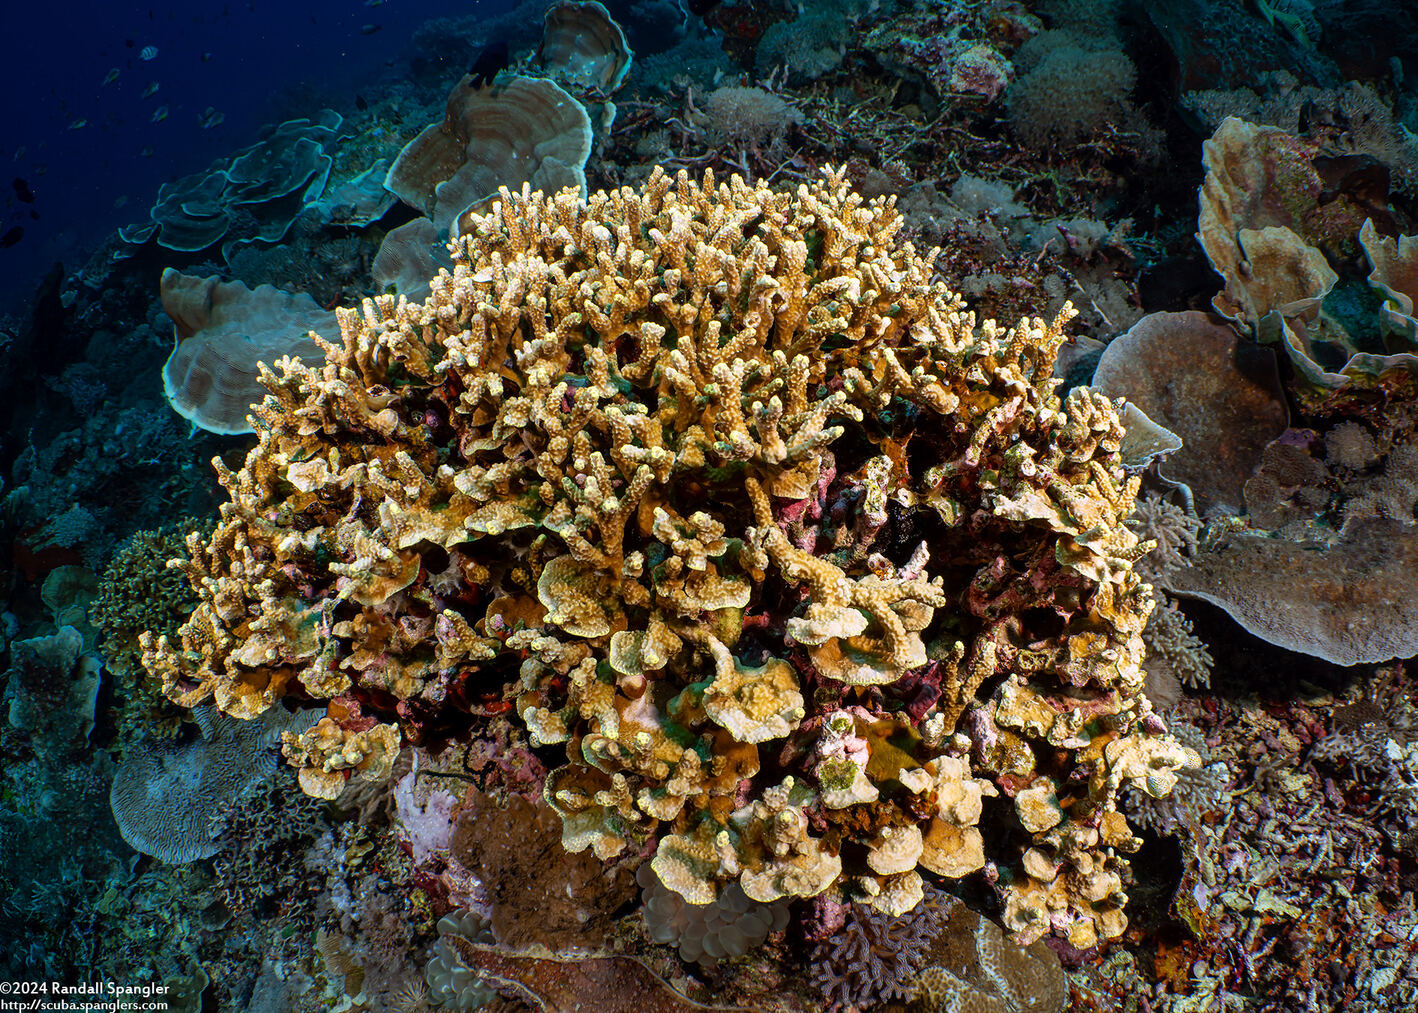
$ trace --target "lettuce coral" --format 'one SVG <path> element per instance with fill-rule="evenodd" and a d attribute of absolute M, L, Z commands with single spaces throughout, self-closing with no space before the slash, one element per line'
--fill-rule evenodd
<path fill-rule="evenodd" d="M 271 393 L 255 411 L 257 444 L 236 473 L 214 461 L 230 497 L 215 533 L 181 564 L 200 600 L 177 643 L 145 637 L 144 660 L 175 700 L 251 718 L 290 694 L 325 700 L 351 694 L 410 739 L 478 727 L 479 716 L 514 709 L 543 755 L 565 754 L 543 785 L 567 849 L 604 859 L 644 847 L 661 881 L 693 903 L 711 903 L 733 882 L 758 903 L 835 892 L 895 917 L 921 901 L 923 869 L 960 877 L 986 864 L 979 823 L 987 798 L 1048 800 L 1054 819 L 1027 827 L 1034 840 L 1022 867 L 999 855 L 1012 927 L 1031 939 L 1052 928 L 1082 947 L 1123 930 L 1122 855 L 1137 845 L 1116 805 L 1128 782 L 1160 796 L 1195 755 L 1168 740 L 1141 691 L 1142 630 L 1151 603 L 1131 564 L 1145 549 L 1125 524 L 1138 488 L 1118 453 L 1124 431 L 1111 401 L 1081 389 L 1059 401 L 1051 371 L 1066 320 L 976 321 L 907 242 L 891 200 L 864 201 L 837 171 L 794 192 L 655 172 L 641 191 L 501 193 L 486 214 L 469 214 L 453 263 L 421 305 L 383 296 L 339 313 L 342 336 L 317 368 L 289 359 L 262 373 Z"/>

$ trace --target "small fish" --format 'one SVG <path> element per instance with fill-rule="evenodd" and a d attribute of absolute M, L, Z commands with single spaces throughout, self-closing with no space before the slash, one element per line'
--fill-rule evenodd
<path fill-rule="evenodd" d="M 116 67 L 109 69 L 101 85 L 105 86 L 112 83 L 117 80 L 120 75 L 120 70 Z"/>
<path fill-rule="evenodd" d="M 509 65 L 509 51 L 505 41 L 499 40 L 488 44 L 480 51 L 470 72 L 472 87 L 479 88 L 491 83 L 496 76 Z"/>
<path fill-rule="evenodd" d="M 355 97 L 355 103 L 358 110 L 363 111 L 368 110 L 368 103 L 362 96 L 357 94 Z"/>
<path fill-rule="evenodd" d="M 139 53 L 139 58 L 144 61 L 150 61 L 156 58 L 159 52 L 158 48 L 153 45 L 147 45 L 142 48 Z"/>
<path fill-rule="evenodd" d="M 15 151 L 12 161 L 19 161 L 27 152 L 27 146 L 22 145 Z"/>
<path fill-rule="evenodd" d="M 364 6 L 368 8 L 376 8 L 382 6 L 385 2 L 385 0 L 365 0 Z"/>
<path fill-rule="evenodd" d="M 24 178 L 16 177 L 13 181 L 12 185 L 18 199 L 22 202 L 27 203 L 31 203 L 35 200 L 35 196 L 28 182 Z"/>
<path fill-rule="evenodd" d="M 209 51 L 203 53 L 201 58 L 201 62 L 205 63 L 209 62 L 212 58 L 212 53 Z"/>
<path fill-rule="evenodd" d="M 87 121 L 84 117 L 75 119 L 69 124 L 67 129 L 71 130 L 78 130 L 87 126 Z"/>
<path fill-rule="evenodd" d="M 151 118 L 151 122 L 156 123 L 163 121 L 169 116 L 169 109 L 167 105 L 162 105 L 154 112 Z"/>
<path fill-rule="evenodd" d="M 371 35 L 376 33 L 381 30 L 382 26 L 378 24 L 364 24 L 360 30 L 362 35 Z"/>
<path fill-rule="evenodd" d="M 144 146 L 139 153 L 140 157 L 147 158 L 151 158 L 155 152 L 151 146 Z"/>
<path fill-rule="evenodd" d="M 13 247 L 23 238 L 25 231 L 22 226 L 14 226 L 3 234 L 0 238 L 0 248 L 6 248 Z"/>
<path fill-rule="evenodd" d="M 146 99 L 157 93 L 160 87 L 159 82 L 151 80 L 142 93 L 142 98 Z"/>
<path fill-rule="evenodd" d="M 117 209 L 121 208 L 128 203 L 128 195 L 124 194 L 116 198 L 113 203 L 113 207 Z"/>
<path fill-rule="evenodd" d="M 199 124 L 202 129 L 210 129 L 218 125 L 223 122 L 225 118 L 224 113 L 218 111 L 213 107 L 209 106 L 198 118 Z"/>

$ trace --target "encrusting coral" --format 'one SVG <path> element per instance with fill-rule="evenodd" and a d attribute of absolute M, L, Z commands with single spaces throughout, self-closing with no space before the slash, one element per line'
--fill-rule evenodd
<path fill-rule="evenodd" d="M 1151 603 L 1131 564 L 1147 549 L 1125 525 L 1139 484 L 1120 463 L 1121 425 L 1113 402 L 1080 388 L 1060 402 L 1051 373 L 1066 319 L 976 322 L 898 232 L 901 220 L 890 200 L 864 201 L 836 171 L 794 192 L 655 172 L 640 191 L 499 194 L 488 213 L 467 216 L 451 273 L 439 274 L 424 305 L 383 296 L 339 314 L 342 337 L 317 368 L 287 358 L 262 374 L 271 394 L 255 410 L 257 443 L 239 472 L 215 464 L 230 497 L 215 533 L 180 564 L 201 600 L 176 643 L 147 636 L 143 660 L 174 700 L 252 718 L 290 694 L 333 701 L 329 722 L 339 727 L 350 693 L 413 742 L 512 706 L 544 753 L 563 745 L 567 762 L 548 773 L 543 794 L 562 819 L 562 845 L 609 860 L 629 848 L 651 849 L 658 878 L 692 903 L 710 903 L 733 881 L 757 903 L 832 892 L 895 916 L 916 907 L 924 890 L 918 867 L 956 878 L 986 865 L 979 822 L 987 797 L 1011 798 L 1032 843 L 1021 865 L 998 854 L 1009 926 L 1028 940 L 1052 929 L 1082 947 L 1122 931 L 1124 853 L 1138 846 L 1116 804 L 1126 783 L 1163 796 L 1195 755 L 1169 739 L 1141 691 L 1142 630 Z"/>

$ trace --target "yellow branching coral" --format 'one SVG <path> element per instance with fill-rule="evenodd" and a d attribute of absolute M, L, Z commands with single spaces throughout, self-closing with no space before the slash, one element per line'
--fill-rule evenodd
<path fill-rule="evenodd" d="M 145 637 L 144 660 L 174 699 L 252 717 L 292 692 L 320 699 L 349 693 L 414 739 L 427 721 L 474 731 L 489 702 L 515 710 L 544 754 L 565 751 L 543 792 L 563 820 L 563 845 L 607 858 L 652 842 L 659 879 L 694 903 L 710 902 L 732 880 L 758 902 L 837 890 L 899 914 L 922 896 L 920 871 L 963 877 L 986 863 L 980 824 L 997 793 L 1029 813 L 1042 878 L 999 855 L 1021 931 L 1070 926 L 1056 906 L 1105 935 L 1120 931 L 1121 893 L 1079 878 L 1119 868 L 1129 836 L 1115 803 L 1126 782 L 1159 789 L 1191 757 L 1169 745 L 1142 695 L 1138 665 L 1149 598 L 1130 566 L 1140 548 L 1124 522 L 1137 489 L 1120 464 L 1121 423 L 1111 402 L 1083 391 L 1060 402 L 1051 370 L 1068 315 L 1006 327 L 973 318 L 898 233 L 900 218 L 890 200 L 864 201 L 836 171 L 794 192 L 655 172 L 640 191 L 501 193 L 487 214 L 475 214 L 422 305 L 383 296 L 339 313 L 341 336 L 318 367 L 287 359 L 262 375 L 271 393 L 255 412 L 257 444 L 240 471 L 218 470 L 230 497 L 215 533 L 181 565 L 200 601 L 177 639 Z M 376 751 L 336 719 L 289 747 L 311 791 Z"/>
<path fill-rule="evenodd" d="M 375 724 L 365 730 L 353 732 L 343 728 L 328 715 L 305 733 L 283 732 L 283 753 L 297 770 L 299 782 L 306 793 L 317 798 L 332 799 L 339 797 L 351 776 L 378 783 L 388 777 L 399 750 L 400 735 L 396 726 L 388 724 Z"/>

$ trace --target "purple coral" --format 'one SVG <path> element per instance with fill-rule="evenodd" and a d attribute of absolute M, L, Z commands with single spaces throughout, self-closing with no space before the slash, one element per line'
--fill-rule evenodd
<path fill-rule="evenodd" d="M 931 939 L 942 930 L 945 920 L 941 907 L 935 900 L 935 890 L 927 885 L 925 899 L 904 916 L 894 918 L 863 904 L 852 904 L 844 926 L 831 937 L 815 945 L 810 956 L 809 978 L 827 1001 L 826 1011 L 833 1013 L 851 1008 L 864 1008 L 893 999 L 909 998 L 915 994 L 914 980 L 925 963 Z"/>

